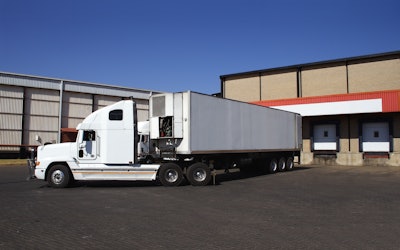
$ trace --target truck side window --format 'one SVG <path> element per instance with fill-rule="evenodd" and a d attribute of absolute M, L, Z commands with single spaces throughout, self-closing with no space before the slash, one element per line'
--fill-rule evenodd
<path fill-rule="evenodd" d="M 95 131 L 84 131 L 83 136 L 83 141 L 95 141 Z"/>
<path fill-rule="evenodd" d="M 123 110 L 117 109 L 119 110 L 113 110 L 109 112 L 109 120 L 119 121 L 123 120 Z"/>

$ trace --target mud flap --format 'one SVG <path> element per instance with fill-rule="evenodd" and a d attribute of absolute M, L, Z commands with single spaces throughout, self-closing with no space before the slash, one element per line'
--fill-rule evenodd
<path fill-rule="evenodd" d="M 27 180 L 29 180 L 36 179 L 35 172 L 35 161 L 32 159 L 27 159 L 27 165 L 29 172 L 29 176 L 28 174 Z"/>

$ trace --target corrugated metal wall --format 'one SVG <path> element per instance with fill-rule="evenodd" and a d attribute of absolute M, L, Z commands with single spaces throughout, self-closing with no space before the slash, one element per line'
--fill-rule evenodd
<path fill-rule="evenodd" d="M 42 78 L 15 74 L 5 73 L 0 72 L 0 83 L 5 84 L 3 85 L 19 86 L 23 87 L 24 86 L 35 86 L 35 88 L 48 89 L 58 89 L 58 85 L 60 81 L 55 79 Z"/>
<path fill-rule="evenodd" d="M 146 100 L 135 100 L 137 107 L 138 122 L 139 121 L 144 121 L 148 120 L 149 114 L 149 102 Z"/>
<path fill-rule="evenodd" d="M 101 108 L 112 104 L 121 100 L 122 99 L 121 97 L 111 96 L 105 96 L 95 95 L 93 100 L 94 102 L 94 110 L 97 110 Z"/>
<path fill-rule="evenodd" d="M 58 141 L 60 124 L 62 128 L 74 128 L 89 114 L 98 109 L 114 103 L 121 100 L 123 97 L 132 96 L 137 103 L 139 121 L 148 119 L 148 101 L 151 91 L 113 86 L 80 82 L 76 82 L 54 79 L 0 72 L 0 145 L 38 145 L 48 142 L 54 143 Z M 0 147 L 0 152 L 20 152 L 20 147 Z M 60 100 L 62 100 L 62 107 L 61 124 L 59 123 L 60 111 Z"/>
<path fill-rule="evenodd" d="M 53 143 L 57 141 L 58 129 L 59 99 L 60 101 L 59 91 L 55 90 L 42 89 L 30 88 L 26 88 L 25 93 L 24 138 L 24 144 L 32 145 L 37 144 L 34 137 L 39 136 L 40 140 L 39 143 L 51 142 Z"/>
<path fill-rule="evenodd" d="M 7 145 L 16 144 L 16 145 L 21 144 L 22 129 L 23 107 L 23 95 L 24 91 L 22 87 L 0 85 L 0 144 L 9 144 Z M 13 147 L 0 147 L 0 151 L 14 151 L 19 150 L 19 148 Z"/>
<path fill-rule="evenodd" d="M 61 128 L 75 128 L 88 114 L 92 113 L 93 103 L 93 96 L 90 94 L 79 93 L 69 92 L 64 92 L 63 97 L 62 120 Z"/>

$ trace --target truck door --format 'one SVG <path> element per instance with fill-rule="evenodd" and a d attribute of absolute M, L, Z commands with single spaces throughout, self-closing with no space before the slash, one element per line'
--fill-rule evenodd
<path fill-rule="evenodd" d="M 92 130 L 86 130 L 88 131 L 83 131 L 83 133 L 78 144 L 78 158 L 82 160 L 92 160 L 96 158 L 97 154 L 97 153 L 96 132 Z"/>

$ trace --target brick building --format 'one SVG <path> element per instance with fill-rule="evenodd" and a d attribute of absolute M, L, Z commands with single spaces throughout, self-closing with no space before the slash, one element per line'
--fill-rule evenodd
<path fill-rule="evenodd" d="M 221 76 L 221 94 L 223 98 L 239 100 L 296 112 L 303 115 L 303 147 L 301 160 L 303 164 L 324 163 L 328 164 L 351 165 L 382 164 L 400 166 L 400 51 L 362 56 L 275 68 L 225 75 Z"/>

